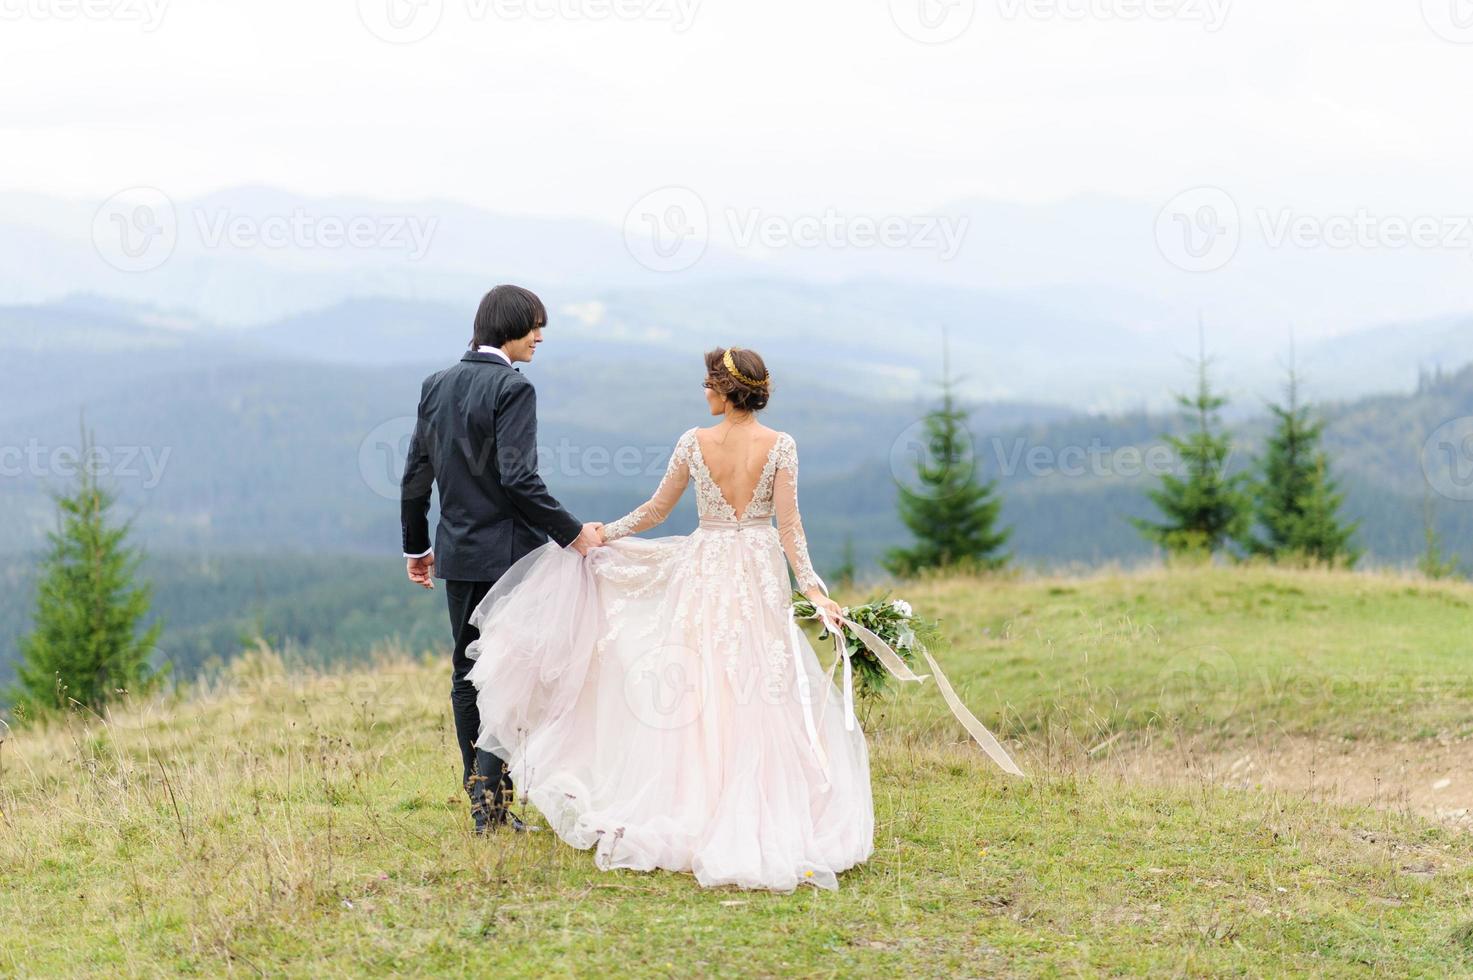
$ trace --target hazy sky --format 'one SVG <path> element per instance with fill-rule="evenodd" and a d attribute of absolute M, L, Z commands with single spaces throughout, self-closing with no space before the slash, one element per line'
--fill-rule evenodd
<path fill-rule="evenodd" d="M 711 201 L 767 207 L 927 209 L 969 196 L 1038 202 L 1095 190 L 1154 202 L 1204 182 L 1311 207 L 1419 207 L 1473 213 L 1467 170 L 1473 147 L 1465 106 L 1473 84 L 1473 42 L 1473 12 L 1468 0 L 656 0 L 178 0 L 0 0 L 0 78 L 10 96 L 0 106 L 8 188 L 93 197 L 142 183 L 186 195 L 244 183 L 264 183 L 313 194 L 345 193 L 411 199 L 442 195 L 499 210 L 620 220 L 642 194 L 667 184 L 698 186 Z"/>

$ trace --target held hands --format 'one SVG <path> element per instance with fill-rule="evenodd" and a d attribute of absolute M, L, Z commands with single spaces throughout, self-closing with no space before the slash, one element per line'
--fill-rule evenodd
<path fill-rule="evenodd" d="M 433 590 L 434 555 L 431 553 L 421 557 L 406 559 L 406 569 L 409 580 L 428 589 Z"/>
<path fill-rule="evenodd" d="M 409 580 L 427 589 L 433 590 L 434 556 L 431 552 L 423 557 L 406 559 L 406 570 Z M 586 555 L 594 548 L 604 546 L 603 522 L 590 522 L 583 525 L 581 532 L 571 545 L 581 555 Z"/>
<path fill-rule="evenodd" d="M 581 555 L 586 556 L 592 549 L 603 546 L 605 542 L 603 530 L 604 526 L 603 522 L 590 522 L 583 525 L 581 532 L 571 545 Z"/>

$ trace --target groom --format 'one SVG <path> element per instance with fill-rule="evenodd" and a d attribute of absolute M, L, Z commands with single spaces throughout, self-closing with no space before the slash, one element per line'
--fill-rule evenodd
<path fill-rule="evenodd" d="M 485 295 L 477 311 L 470 348 L 457 364 L 425 379 L 401 487 L 401 518 L 408 579 L 430 590 L 435 576 L 445 581 L 454 644 L 451 703 L 476 834 L 501 824 L 526 829 L 507 808 L 512 786 L 502 758 L 474 746 L 481 727 L 474 685 L 465 678 L 472 664 L 465 650 L 479 636 L 469 617 L 499 577 L 516 561 L 550 539 L 584 553 L 602 543 L 599 524 L 581 524 L 552 497 L 537 472 L 535 390 L 514 364 L 531 361 L 547 320 L 544 305 L 534 293 L 516 286 L 498 285 Z M 428 517 L 433 485 L 438 485 L 440 516 L 433 549 L 429 540 Z"/>

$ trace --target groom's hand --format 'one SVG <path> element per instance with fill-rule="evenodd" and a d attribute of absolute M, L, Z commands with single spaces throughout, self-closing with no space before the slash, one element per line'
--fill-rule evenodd
<path fill-rule="evenodd" d="M 406 559 L 406 569 L 409 580 L 426 588 L 433 590 L 434 555 L 431 553 L 421 557 Z"/>
<path fill-rule="evenodd" d="M 583 525 L 580 535 L 572 542 L 572 547 L 581 555 L 587 555 L 591 549 L 604 545 L 603 524 L 595 522 L 591 522 Z"/>

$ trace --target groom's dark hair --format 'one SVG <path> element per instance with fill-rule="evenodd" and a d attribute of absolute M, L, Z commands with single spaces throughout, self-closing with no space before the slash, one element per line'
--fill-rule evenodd
<path fill-rule="evenodd" d="M 547 314 L 542 301 L 531 291 L 519 286 L 504 284 L 495 287 L 485 294 L 475 316 L 471 347 L 487 346 L 500 347 L 508 341 L 523 338 L 535 328 L 547 325 Z"/>

